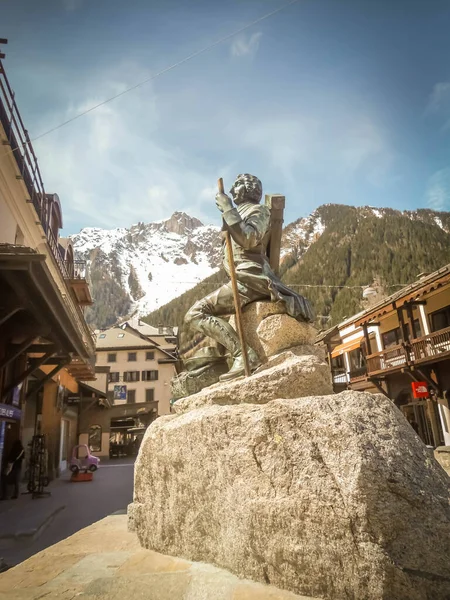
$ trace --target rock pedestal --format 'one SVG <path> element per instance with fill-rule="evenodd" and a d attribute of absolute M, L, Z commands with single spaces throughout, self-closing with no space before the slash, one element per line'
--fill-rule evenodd
<path fill-rule="evenodd" d="M 270 357 L 290 348 L 302 345 L 312 345 L 318 331 L 310 324 L 300 322 L 286 314 L 285 306 L 281 302 L 253 302 L 242 310 L 242 318 L 244 334 L 246 341 L 257 353 L 263 363 Z M 235 317 L 231 316 L 230 323 L 236 330 Z"/>
<path fill-rule="evenodd" d="M 159 418 L 147 430 L 136 462 L 134 503 L 129 506 L 129 523 L 145 548 L 191 560 L 213 563 L 240 576 L 302 594 L 335 600 L 448 600 L 450 596 L 450 517 L 448 498 L 448 478 L 395 406 L 386 396 L 349 391 L 333 396 L 330 370 L 320 349 L 314 346 L 315 330 L 308 324 L 300 323 L 285 314 L 279 304 L 263 302 L 245 308 L 243 315 L 245 337 L 264 363 L 252 376 L 212 385 L 174 403 L 175 415 Z"/>
<path fill-rule="evenodd" d="M 333 390 L 330 372 L 328 365 L 322 358 L 320 349 L 310 346 L 299 346 L 272 357 L 249 378 L 241 377 L 225 383 L 218 383 L 205 388 L 198 393 L 179 400 L 174 404 L 175 413 L 181 413 L 212 404 L 227 405 L 244 403 L 257 404 L 263 404 L 278 398 L 296 398 L 313 395 L 331 394 Z"/>
<path fill-rule="evenodd" d="M 273 400 L 265 404 L 207 405 L 184 413 L 160 418 L 148 428 L 136 463 L 134 501 L 129 510 L 130 523 L 145 548 L 189 559 L 214 563 L 241 576 L 295 592 L 335 600 L 447 600 L 450 596 L 450 523 L 448 496 L 448 478 L 392 402 L 384 396 L 348 391 L 333 395 Z"/>

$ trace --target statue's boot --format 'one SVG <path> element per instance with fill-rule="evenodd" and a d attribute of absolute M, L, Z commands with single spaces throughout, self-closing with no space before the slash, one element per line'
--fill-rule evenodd
<path fill-rule="evenodd" d="M 227 381 L 236 378 L 245 374 L 242 351 L 238 336 L 236 332 L 226 320 L 217 317 L 213 315 L 209 315 L 204 317 L 196 324 L 196 328 L 206 335 L 212 338 L 221 344 L 232 354 L 233 360 L 233 365 L 229 372 L 220 377 L 220 381 Z M 261 361 L 255 351 L 251 348 L 247 346 L 247 353 L 249 360 L 250 371 L 252 371 L 261 365 Z"/>
<path fill-rule="evenodd" d="M 233 355 L 234 361 L 231 369 L 226 373 L 220 376 L 220 381 L 228 381 L 233 379 L 244 375 L 245 371 L 243 354 L 241 350 Z M 247 353 L 250 370 L 252 372 L 262 364 L 258 356 L 255 351 L 251 348 L 247 346 Z"/>

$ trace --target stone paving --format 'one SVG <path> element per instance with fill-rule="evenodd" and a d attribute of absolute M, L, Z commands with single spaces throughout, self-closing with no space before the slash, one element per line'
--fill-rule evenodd
<path fill-rule="evenodd" d="M 70 473 L 64 473 L 61 478 L 54 480 L 46 490 L 51 491 L 51 496 L 33 500 L 30 495 L 21 495 L 18 500 L 9 500 L 0 502 L 0 557 L 9 565 L 16 565 L 44 549 L 68 537 L 78 531 L 119 510 L 125 510 L 132 499 L 133 487 L 133 460 L 117 460 L 111 461 L 103 461 L 92 482 L 69 483 Z"/>
<path fill-rule="evenodd" d="M 271 587 L 240 579 L 231 573 L 208 564 L 198 563 L 163 555 L 141 548 L 135 534 L 127 531 L 127 515 L 116 515 L 107 517 L 37 554 L 12 569 L 0 575 L 0 599 L 8 600 L 129 600 L 308 600 L 307 596 L 300 596 Z"/>

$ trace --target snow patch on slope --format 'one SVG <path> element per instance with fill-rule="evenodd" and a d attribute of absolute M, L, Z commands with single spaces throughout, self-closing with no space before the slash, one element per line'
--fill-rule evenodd
<path fill-rule="evenodd" d="M 130 227 L 107 230 L 96 228 L 85 228 L 78 234 L 71 237 L 77 256 L 112 276 L 133 300 L 133 311 L 140 315 L 145 315 L 172 300 L 218 270 L 220 262 L 220 228 L 210 225 L 206 226 L 182 213 L 175 213 L 169 220 L 147 224 L 139 223 Z"/>
<path fill-rule="evenodd" d="M 282 238 L 281 259 L 285 258 L 290 254 L 294 253 L 298 255 L 300 253 L 301 255 L 305 253 L 313 243 L 317 241 L 325 230 L 325 226 L 318 211 L 314 211 L 310 216 L 304 217 L 289 225 L 284 230 Z"/>

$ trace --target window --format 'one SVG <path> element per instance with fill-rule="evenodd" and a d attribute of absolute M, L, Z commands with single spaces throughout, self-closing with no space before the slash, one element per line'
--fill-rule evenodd
<path fill-rule="evenodd" d="M 351 375 L 356 376 L 361 375 L 365 373 L 365 363 L 363 355 L 360 348 L 356 348 L 348 353 L 349 362 Z"/>
<path fill-rule="evenodd" d="M 435 312 L 431 314 L 431 323 L 433 332 L 450 327 L 450 306 L 445 307 L 445 308 Z"/>
<path fill-rule="evenodd" d="M 357 348 L 349 352 L 349 360 L 350 368 L 351 370 L 355 370 L 362 367 L 363 365 L 363 358 L 361 350 Z"/>
<path fill-rule="evenodd" d="M 15 244 L 18 245 L 23 245 L 24 243 L 24 236 L 19 226 L 16 227 Z"/>
<path fill-rule="evenodd" d="M 382 334 L 382 338 L 383 346 L 386 349 L 393 346 L 400 344 L 401 338 L 400 327 L 395 329 L 391 330 Z"/>
<path fill-rule="evenodd" d="M 103 333 L 99 335 L 99 338 L 102 339 L 106 338 L 106 334 L 104 333 Z"/>
<path fill-rule="evenodd" d="M 154 351 L 147 351 L 146 354 L 146 360 L 154 360 L 155 355 Z"/>
<path fill-rule="evenodd" d="M 128 355 L 128 361 L 136 361 L 137 359 L 137 353 L 135 352 L 129 352 Z"/>
<path fill-rule="evenodd" d="M 145 392 L 145 401 L 148 402 L 153 402 L 154 400 L 154 390 L 153 388 L 151 389 L 146 389 Z"/>
<path fill-rule="evenodd" d="M 123 380 L 126 382 L 135 382 L 139 381 L 140 377 L 140 372 L 138 371 L 127 371 L 129 372 L 124 372 L 123 376 Z"/>
<path fill-rule="evenodd" d="M 411 333 L 410 325 L 408 322 L 406 325 L 409 338 L 409 339 L 418 338 L 422 337 L 422 333 L 420 320 L 418 319 L 414 319 L 414 324 L 415 336 L 414 336 L 412 331 Z"/>
<path fill-rule="evenodd" d="M 136 390 L 128 390 L 127 395 L 127 403 L 135 403 L 136 395 Z"/>
<path fill-rule="evenodd" d="M 119 382 L 120 376 L 119 377 L 119 372 L 110 372 L 108 377 L 108 381 L 111 382 Z"/>
<path fill-rule="evenodd" d="M 150 370 L 146 371 L 142 371 L 142 381 L 151 381 L 158 380 L 158 370 Z"/>
<path fill-rule="evenodd" d="M 100 425 L 92 425 L 89 427 L 88 438 L 88 444 L 90 451 L 95 452 L 100 452 L 102 444 L 102 429 Z"/>
<path fill-rule="evenodd" d="M 116 362 L 117 358 L 117 354 L 115 353 L 108 353 L 107 356 L 107 362 Z"/>
<path fill-rule="evenodd" d="M 340 369 L 345 370 L 345 367 L 344 354 L 333 357 L 332 357 L 331 361 L 331 365 L 333 369 Z"/>

